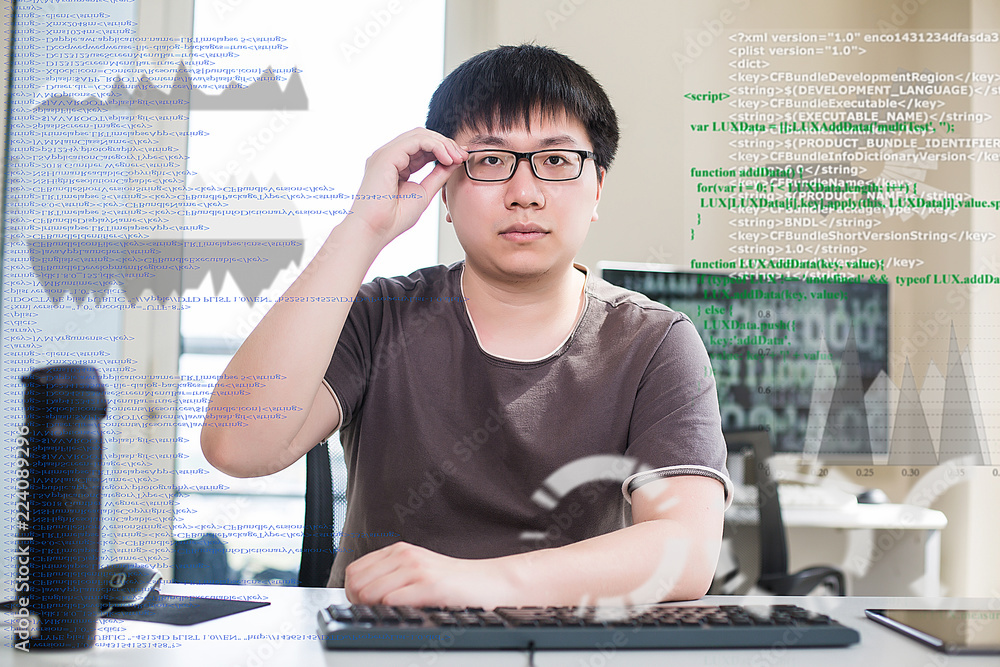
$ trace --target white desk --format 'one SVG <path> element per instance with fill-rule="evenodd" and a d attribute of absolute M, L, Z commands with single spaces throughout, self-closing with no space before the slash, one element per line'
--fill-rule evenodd
<path fill-rule="evenodd" d="M 935 598 L 940 592 L 941 531 L 947 526 L 947 518 L 942 512 L 914 506 L 893 504 L 858 504 L 842 507 L 808 507 L 782 506 L 782 516 L 787 531 L 790 572 L 814 565 L 830 565 L 842 569 L 847 576 L 849 592 L 853 595 L 918 595 Z M 757 522 L 757 508 L 734 504 L 726 514 L 726 520 L 747 524 Z"/>
<path fill-rule="evenodd" d="M 859 504 L 831 511 L 825 508 L 811 509 L 789 507 L 783 514 L 790 536 L 791 567 L 799 568 L 819 562 L 823 554 L 840 553 L 840 559 L 837 563 L 847 574 L 852 595 L 917 595 L 932 597 L 940 596 L 941 532 L 947 525 L 947 518 L 942 512 L 914 506 L 893 504 L 873 505 Z M 829 539 L 831 529 L 837 532 L 837 541 Z M 825 540 L 818 539 L 820 530 L 824 532 Z"/>
<path fill-rule="evenodd" d="M 0 646 L 0 665 L 66 667 L 291 667 L 330 666 L 483 667 L 527 665 L 527 653 L 515 651 L 490 652 L 446 651 L 325 651 L 316 637 L 315 613 L 322 606 L 345 600 L 342 589 L 313 589 L 166 584 L 163 593 L 219 597 L 265 596 L 272 605 L 188 627 L 130 621 L 98 621 L 98 642 L 119 646 L 103 646 L 85 651 L 26 654 Z M 718 604 L 765 604 L 775 599 L 826 613 L 861 633 L 861 643 L 844 649 L 796 649 L 779 646 L 761 650 L 695 650 L 590 652 L 580 651 L 538 651 L 534 657 L 537 667 L 566 667 L 723 665 L 829 667 L 848 665 L 891 665 L 938 666 L 946 663 L 963 667 L 997 667 L 998 656 L 947 657 L 864 618 L 864 608 L 884 607 L 997 609 L 1000 601 L 984 599 L 858 598 L 744 598 L 710 597 L 700 602 Z M 147 635 L 161 635 L 172 648 L 123 648 L 119 645 Z M 248 639 L 249 635 L 269 635 L 269 639 Z"/>

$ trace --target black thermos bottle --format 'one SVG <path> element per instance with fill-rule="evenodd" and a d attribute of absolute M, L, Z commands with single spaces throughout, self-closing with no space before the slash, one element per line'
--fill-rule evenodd
<path fill-rule="evenodd" d="M 81 649 L 93 646 L 100 600 L 98 574 L 100 538 L 102 439 L 101 419 L 105 417 L 107 404 L 103 385 L 95 368 L 82 365 L 60 365 L 37 369 L 21 379 L 25 386 L 24 403 L 26 422 L 19 432 L 16 466 L 16 518 L 17 524 L 15 587 L 15 647 L 28 650 L 56 648 Z M 25 623 L 30 613 L 37 618 L 37 635 L 31 638 Z"/>

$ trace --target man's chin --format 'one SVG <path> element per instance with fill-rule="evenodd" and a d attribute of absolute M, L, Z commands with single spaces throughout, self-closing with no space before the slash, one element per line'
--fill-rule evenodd
<path fill-rule="evenodd" d="M 489 277 L 511 283 L 533 283 L 555 274 L 564 268 L 563 263 L 549 258 L 523 256 L 499 258 L 485 264 L 485 270 Z M 565 263 L 567 267 L 572 265 L 571 261 Z M 484 266 L 478 262 L 476 266 Z"/>

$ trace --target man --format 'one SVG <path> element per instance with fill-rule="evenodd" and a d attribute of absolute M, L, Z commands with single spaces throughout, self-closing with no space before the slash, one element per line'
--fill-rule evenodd
<path fill-rule="evenodd" d="M 349 600 L 365 603 L 481 606 L 693 599 L 706 593 L 718 556 L 727 488 L 718 404 L 707 354 L 691 322 L 681 314 L 598 280 L 573 261 L 593 221 L 618 140 L 617 119 L 604 91 L 582 67 L 550 49 L 527 45 L 499 48 L 468 60 L 445 79 L 431 101 L 427 124 L 391 141 L 370 156 L 352 214 L 333 229 L 323 248 L 237 351 L 211 399 L 201 442 L 209 462 L 233 476 L 265 475 L 285 468 L 340 427 L 349 473 L 347 520 L 329 584 L 345 586 Z M 438 190 L 466 254 L 466 261 L 362 285 L 363 277 L 381 248 L 413 224 Z M 284 375 L 238 397 L 225 390 L 227 376 Z M 237 414 L 265 414 L 275 406 L 284 419 L 257 419 L 252 429 L 225 425 Z M 417 184 L 409 176 L 433 162 L 436 166 Z M 357 295 L 353 305 L 333 299 Z"/>

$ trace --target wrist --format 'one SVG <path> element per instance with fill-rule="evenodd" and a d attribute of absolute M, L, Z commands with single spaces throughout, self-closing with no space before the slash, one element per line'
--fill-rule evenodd
<path fill-rule="evenodd" d="M 377 230 L 362 217 L 352 213 L 333 229 L 323 245 L 330 246 L 348 246 L 353 253 L 368 257 L 370 264 L 381 251 L 394 237 L 390 234 Z"/>
<path fill-rule="evenodd" d="M 391 230 L 382 228 L 374 224 L 362 213 L 356 213 L 352 211 L 337 227 L 343 227 L 353 235 L 357 237 L 359 242 L 363 243 L 365 247 L 380 251 L 392 241 L 396 236 Z"/>
<path fill-rule="evenodd" d="M 495 570 L 496 574 L 495 580 L 498 584 L 497 599 L 497 606 L 516 606 L 544 604 L 543 599 L 548 599 L 551 592 L 544 586 L 540 586 L 533 575 L 537 572 L 536 563 L 539 552 L 529 552 L 494 559 Z"/>

